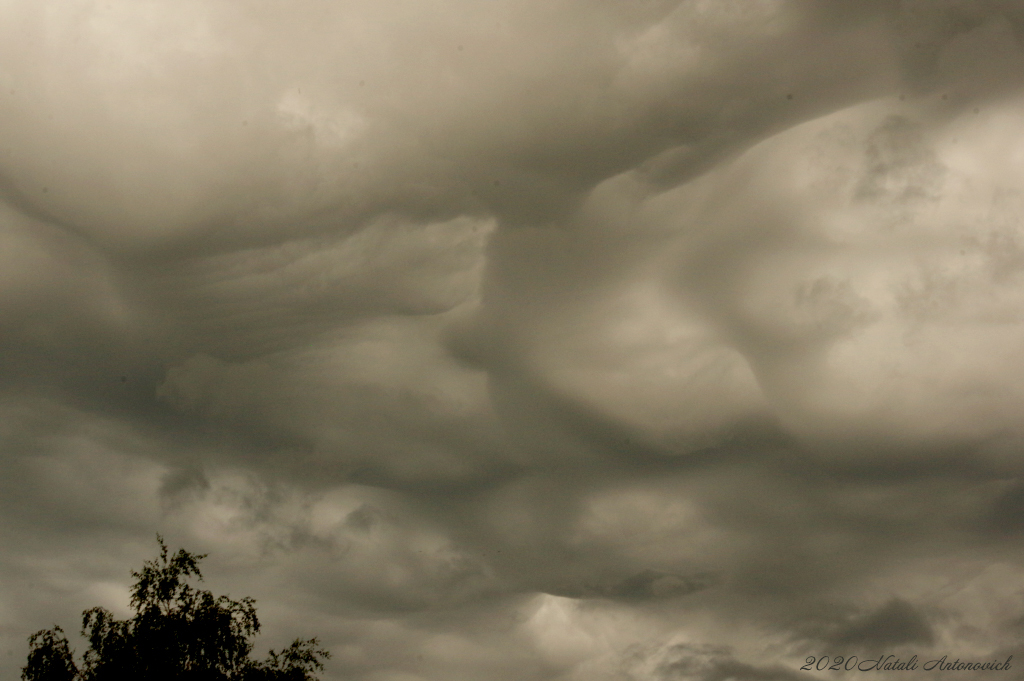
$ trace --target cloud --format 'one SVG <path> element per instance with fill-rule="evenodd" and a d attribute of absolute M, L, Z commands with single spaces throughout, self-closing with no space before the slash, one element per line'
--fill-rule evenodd
<path fill-rule="evenodd" d="M 839 99 L 861 96 L 893 81 L 886 29 L 869 14 L 848 13 L 843 24 L 803 3 L 725 4 L 653 2 L 627 10 L 614 3 L 583 7 L 570 1 L 539 10 L 525 2 L 327 6 L 315 3 L 256 11 L 229 3 L 102 5 L 83 0 L 72 7 L 13 5 L 6 7 L 5 126 L 8 130 L 3 174 L 15 200 L 121 253 L 278 243 L 295 235 L 352 230 L 386 210 L 441 217 L 481 209 L 514 221 L 548 221 L 599 180 L 622 171 L 674 145 L 693 149 L 674 165 L 694 166 L 765 131 Z M 813 40 L 823 58 L 794 67 L 796 40 Z M 800 92 L 800 106 L 791 105 L 786 92 Z M 754 64 L 774 77 L 751 77 Z"/>
<path fill-rule="evenodd" d="M 885 650 L 984 657 L 1021 650 L 1019 585 L 1021 268 L 1021 11 L 1015 2 L 812 1 L 475 2 L 91 2 L 2 2 L 0 20 L 0 453 L 4 460 L 0 625 L 10 671 L 25 635 L 97 603 L 114 608 L 157 533 L 208 557 L 210 587 L 258 597 L 270 645 L 319 634 L 334 653 L 333 678 L 386 679 L 801 679 L 805 656 Z"/>
<path fill-rule="evenodd" d="M 973 173 L 980 165 L 1013 163 L 1013 144 L 997 149 L 982 141 L 990 132 L 977 120 L 983 115 L 1009 122 L 1011 102 L 942 115 L 943 119 L 928 123 L 923 113 L 902 112 L 899 101 L 864 105 L 793 129 L 751 151 L 725 183 L 735 195 L 726 211 L 715 209 L 716 228 L 706 227 L 709 241 L 687 257 L 687 286 L 701 288 L 750 359 L 764 389 L 787 427 L 810 438 L 865 437 L 912 447 L 938 442 L 978 442 L 1014 428 L 1015 382 L 995 367 L 1013 367 L 1017 317 L 1016 266 L 1000 264 L 1013 250 L 988 246 L 1013 229 L 1005 201 L 1016 194 L 1015 173 Z M 760 236 L 741 251 L 715 245 L 753 230 Z M 711 278 L 695 278 L 698 260 L 706 268 Z"/>
<path fill-rule="evenodd" d="M 894 598 L 876 611 L 853 620 L 828 635 L 828 642 L 840 649 L 849 650 L 863 647 L 870 651 L 887 649 L 896 646 L 914 644 L 929 646 L 934 642 L 934 634 L 926 619 L 909 603 L 898 598 Z"/>

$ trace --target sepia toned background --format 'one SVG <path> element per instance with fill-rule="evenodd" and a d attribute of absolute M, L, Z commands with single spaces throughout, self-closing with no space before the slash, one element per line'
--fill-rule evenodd
<path fill-rule="evenodd" d="M 255 599 L 264 628 L 256 652 L 314 635 L 333 653 L 324 678 L 333 681 L 789 681 L 845 675 L 798 670 L 809 655 L 1024 661 L 1024 4 L 1005 0 L 0 0 L 0 678 L 18 678 L 31 632 L 57 624 L 74 633 L 82 610 L 97 604 L 127 616 L 130 570 L 157 553 L 156 537 L 203 554 L 207 588 Z M 876 678 L 934 679 L 921 669 Z"/>

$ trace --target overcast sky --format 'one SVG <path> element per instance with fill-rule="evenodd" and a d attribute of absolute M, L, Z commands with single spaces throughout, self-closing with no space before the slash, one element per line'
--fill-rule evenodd
<path fill-rule="evenodd" d="M 201 553 L 208 589 L 255 599 L 264 627 L 256 652 L 314 635 L 334 654 L 323 678 L 337 681 L 793 681 L 842 675 L 798 670 L 810 655 L 1024 661 L 1024 4 L 1005 0 L 0 0 L 0 678 L 18 678 L 30 633 L 56 623 L 75 632 L 82 610 L 100 604 L 126 617 L 131 571 L 156 554 L 156 538 Z M 875 678 L 935 679 L 920 669 Z"/>

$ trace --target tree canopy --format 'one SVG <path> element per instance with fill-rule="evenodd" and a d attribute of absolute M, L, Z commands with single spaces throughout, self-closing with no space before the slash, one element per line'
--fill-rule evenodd
<path fill-rule="evenodd" d="M 122 681 L 128 678 L 154 681 L 315 681 L 330 653 L 320 647 L 317 639 L 297 640 L 280 652 L 271 650 L 265 660 L 251 660 L 252 638 L 261 629 L 252 597 L 238 601 L 190 586 L 189 578 L 203 581 L 198 564 L 207 554 L 197 555 L 181 549 L 171 556 L 161 536 L 157 537 L 161 553 L 156 560 L 146 561 L 141 571 L 131 573 L 136 580 L 131 590 L 130 605 L 135 613 L 130 619 L 118 620 L 105 608 L 95 607 L 83 612 L 81 634 L 88 640 L 88 648 L 78 663 L 61 626 L 35 632 L 29 639 L 30 652 L 21 676 L 24 681 Z"/>

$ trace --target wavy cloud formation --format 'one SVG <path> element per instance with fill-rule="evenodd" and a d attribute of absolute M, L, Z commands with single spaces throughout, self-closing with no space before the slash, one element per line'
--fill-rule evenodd
<path fill-rule="evenodd" d="M 0 497 L 0 666 L 16 676 L 29 634 L 98 604 L 122 612 L 131 568 L 152 554 L 154 532 L 209 557 L 209 588 L 258 598 L 267 647 L 317 634 L 334 653 L 326 678 L 370 681 L 495 680 L 778 681 L 823 678 L 807 658 L 1024 659 L 1022 385 L 1024 321 L 1024 9 L 1010 0 L 876 1 L 737 0 L 347 2 L 9 1 L 0 3 Z M 932 678 L 920 669 L 898 679 Z"/>

